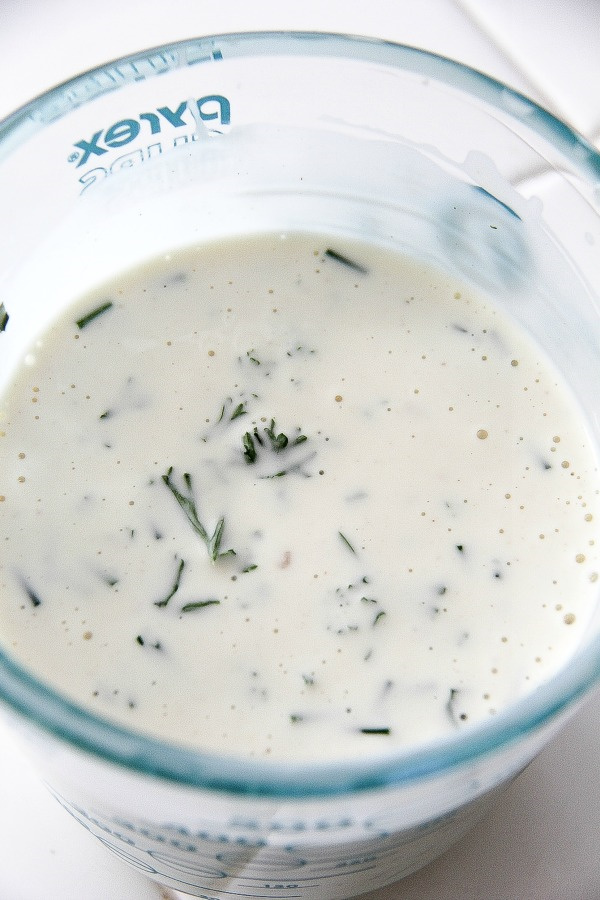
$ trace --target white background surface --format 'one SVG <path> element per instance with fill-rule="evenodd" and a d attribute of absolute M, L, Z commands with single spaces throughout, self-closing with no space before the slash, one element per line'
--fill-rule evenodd
<path fill-rule="evenodd" d="M 500 79 L 541 103 L 600 145 L 600 0 L 353 0 L 220 0 L 219 4 L 200 0 L 103 0 L 95 5 L 77 0 L 0 0 L 0 117 L 64 79 L 123 54 L 173 40 L 219 32 L 291 29 L 350 32 L 408 43 L 452 57 Z M 491 815 L 442 859 L 401 883 L 373 893 L 364 900 L 600 900 L 600 697 L 598 693 L 576 716 L 563 734 L 513 783 Z M 115 859 L 49 797 L 0 725 L 0 900 L 158 900 L 162 892 Z"/>

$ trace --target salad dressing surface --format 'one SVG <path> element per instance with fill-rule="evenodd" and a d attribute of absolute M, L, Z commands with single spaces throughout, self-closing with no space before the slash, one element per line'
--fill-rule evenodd
<path fill-rule="evenodd" d="M 87 296 L 37 340 L 0 403 L 0 640 L 20 663 L 93 712 L 153 735 L 207 750 L 258 757 L 301 759 L 358 756 L 435 739 L 493 716 L 564 666 L 577 647 L 598 602 L 598 460 L 571 396 L 539 349 L 495 305 L 439 272 L 372 245 L 312 235 L 272 235 L 235 239 L 167 255 Z"/>

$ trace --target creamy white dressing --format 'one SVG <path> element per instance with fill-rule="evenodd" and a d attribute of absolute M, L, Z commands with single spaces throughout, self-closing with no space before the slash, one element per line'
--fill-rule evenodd
<path fill-rule="evenodd" d="M 494 304 L 440 273 L 379 247 L 311 235 L 262 235 L 209 245 L 161 258 L 82 299 L 37 341 L 1 402 L 0 439 L 0 637 L 20 662 L 85 707 L 144 732 L 200 748 L 247 756 L 303 759 L 357 756 L 440 737 L 494 715 L 552 675 L 576 650 L 597 602 L 598 462 L 571 395 L 537 347 Z"/>

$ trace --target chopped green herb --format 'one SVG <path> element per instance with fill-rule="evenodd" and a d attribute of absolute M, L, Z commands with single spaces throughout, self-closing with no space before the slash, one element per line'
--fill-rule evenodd
<path fill-rule="evenodd" d="M 379 610 L 376 614 L 373 620 L 373 626 L 375 626 L 386 614 L 384 610 Z"/>
<path fill-rule="evenodd" d="M 208 543 L 208 551 L 211 558 L 214 562 L 218 558 L 226 556 L 235 555 L 235 551 L 231 548 L 225 552 L 220 552 L 221 541 L 224 528 L 224 518 L 222 517 L 218 522 L 214 532 Z"/>
<path fill-rule="evenodd" d="M 457 698 L 459 694 L 459 690 L 455 688 L 451 688 L 450 690 L 448 699 L 446 703 L 446 710 L 448 714 L 450 719 L 454 725 L 459 725 L 455 704 Z"/>
<path fill-rule="evenodd" d="M 179 588 L 181 577 L 185 563 L 183 559 L 180 559 L 175 581 L 169 593 L 162 599 L 158 601 L 155 601 L 154 605 L 158 607 L 165 607 L 169 602 Z"/>
<path fill-rule="evenodd" d="M 290 722 L 295 724 L 304 721 L 304 716 L 300 714 L 290 714 Z"/>
<path fill-rule="evenodd" d="M 242 569 L 242 573 L 248 573 L 253 571 L 257 569 L 258 568 L 257 564 L 251 564 Z"/>
<path fill-rule="evenodd" d="M 278 454 L 285 450 L 303 443 L 309 438 L 301 432 L 291 439 L 283 431 L 277 434 L 275 420 L 271 419 L 269 426 L 262 429 L 268 440 L 267 446 L 273 452 Z M 259 452 L 258 447 L 265 447 L 265 441 L 256 426 L 252 433 L 247 432 L 242 436 L 243 454 L 246 461 L 251 464 L 256 462 Z M 281 477 L 300 468 L 301 463 L 297 463 L 285 469 L 281 469 L 269 475 L 260 478 L 272 478 Z"/>
<path fill-rule="evenodd" d="M 340 531 L 337 533 L 343 542 L 351 552 L 352 554 L 356 554 L 356 550 L 346 536 Z"/>
<path fill-rule="evenodd" d="M 0 303 L 0 332 L 3 332 L 6 328 L 7 324 L 9 320 L 9 316 L 5 308 L 4 303 Z"/>
<path fill-rule="evenodd" d="M 366 728 L 360 728 L 360 733 L 366 735 L 390 735 L 392 730 L 388 727 L 368 727 Z"/>
<path fill-rule="evenodd" d="M 230 418 L 230 421 L 233 421 L 240 416 L 244 415 L 248 412 L 245 408 L 245 401 L 237 405 Z"/>
<path fill-rule="evenodd" d="M 150 645 L 154 650 L 161 651 L 163 647 L 160 641 L 156 641 Z M 141 646 L 145 646 L 146 642 L 141 635 L 137 635 L 136 639 L 135 639 L 137 643 Z"/>
<path fill-rule="evenodd" d="M 328 248 L 325 252 L 325 256 L 359 273 L 364 275 L 368 274 L 368 269 L 362 265 L 332 249 Z"/>
<path fill-rule="evenodd" d="M 234 401 L 231 397 L 227 397 L 226 401 L 222 404 L 219 416 L 216 420 L 217 424 L 227 419 L 228 422 L 233 421 L 243 415 L 247 414 L 246 401 L 243 401 L 239 403 L 230 411 Z"/>
<path fill-rule="evenodd" d="M 220 558 L 231 555 L 235 555 L 235 551 L 231 549 L 221 552 L 220 548 L 224 525 L 223 516 L 218 522 L 211 537 L 199 520 L 194 500 L 192 494 L 192 482 L 190 473 L 184 473 L 183 478 L 188 493 L 186 497 L 172 482 L 170 478 L 174 467 L 170 467 L 166 474 L 162 476 L 163 481 L 170 490 L 185 513 L 192 527 L 205 543 L 209 556 L 213 562 Z"/>
<path fill-rule="evenodd" d="M 212 605 L 216 605 L 220 604 L 220 600 L 216 599 L 207 599 L 205 600 L 195 601 L 187 603 L 181 607 L 181 612 L 185 613 L 207 607 Z"/>
<path fill-rule="evenodd" d="M 34 608 L 40 606 L 42 602 L 39 596 L 27 583 L 23 578 L 20 584 Z"/>
<path fill-rule="evenodd" d="M 288 445 L 288 437 L 283 433 L 275 434 L 275 420 L 271 419 L 270 427 L 263 429 L 270 441 L 273 451 L 278 452 L 283 449 Z"/>
<path fill-rule="evenodd" d="M 256 459 L 257 454 L 252 435 L 247 431 L 243 436 L 242 441 L 244 449 L 244 456 L 249 463 L 254 463 Z"/>
<path fill-rule="evenodd" d="M 113 307 L 112 301 L 107 301 L 76 321 L 77 326 L 81 331 L 95 319 Z"/>

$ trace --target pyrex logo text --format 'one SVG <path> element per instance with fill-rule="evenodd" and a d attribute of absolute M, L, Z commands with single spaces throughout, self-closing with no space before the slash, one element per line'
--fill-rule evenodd
<path fill-rule="evenodd" d="M 84 166 L 92 156 L 97 157 L 107 153 L 110 149 L 123 147 L 136 139 L 144 128 L 148 128 L 151 135 L 159 134 L 166 123 L 175 128 L 189 126 L 190 121 L 184 121 L 184 115 L 188 109 L 193 121 L 207 122 L 217 120 L 220 125 L 230 125 L 230 103 L 223 95 L 214 94 L 205 96 L 197 100 L 184 100 L 175 109 L 165 106 L 157 108 L 155 112 L 143 112 L 135 118 L 127 118 L 119 120 L 107 128 L 95 132 L 89 140 L 80 140 L 74 143 L 78 158 L 77 167 Z"/>

